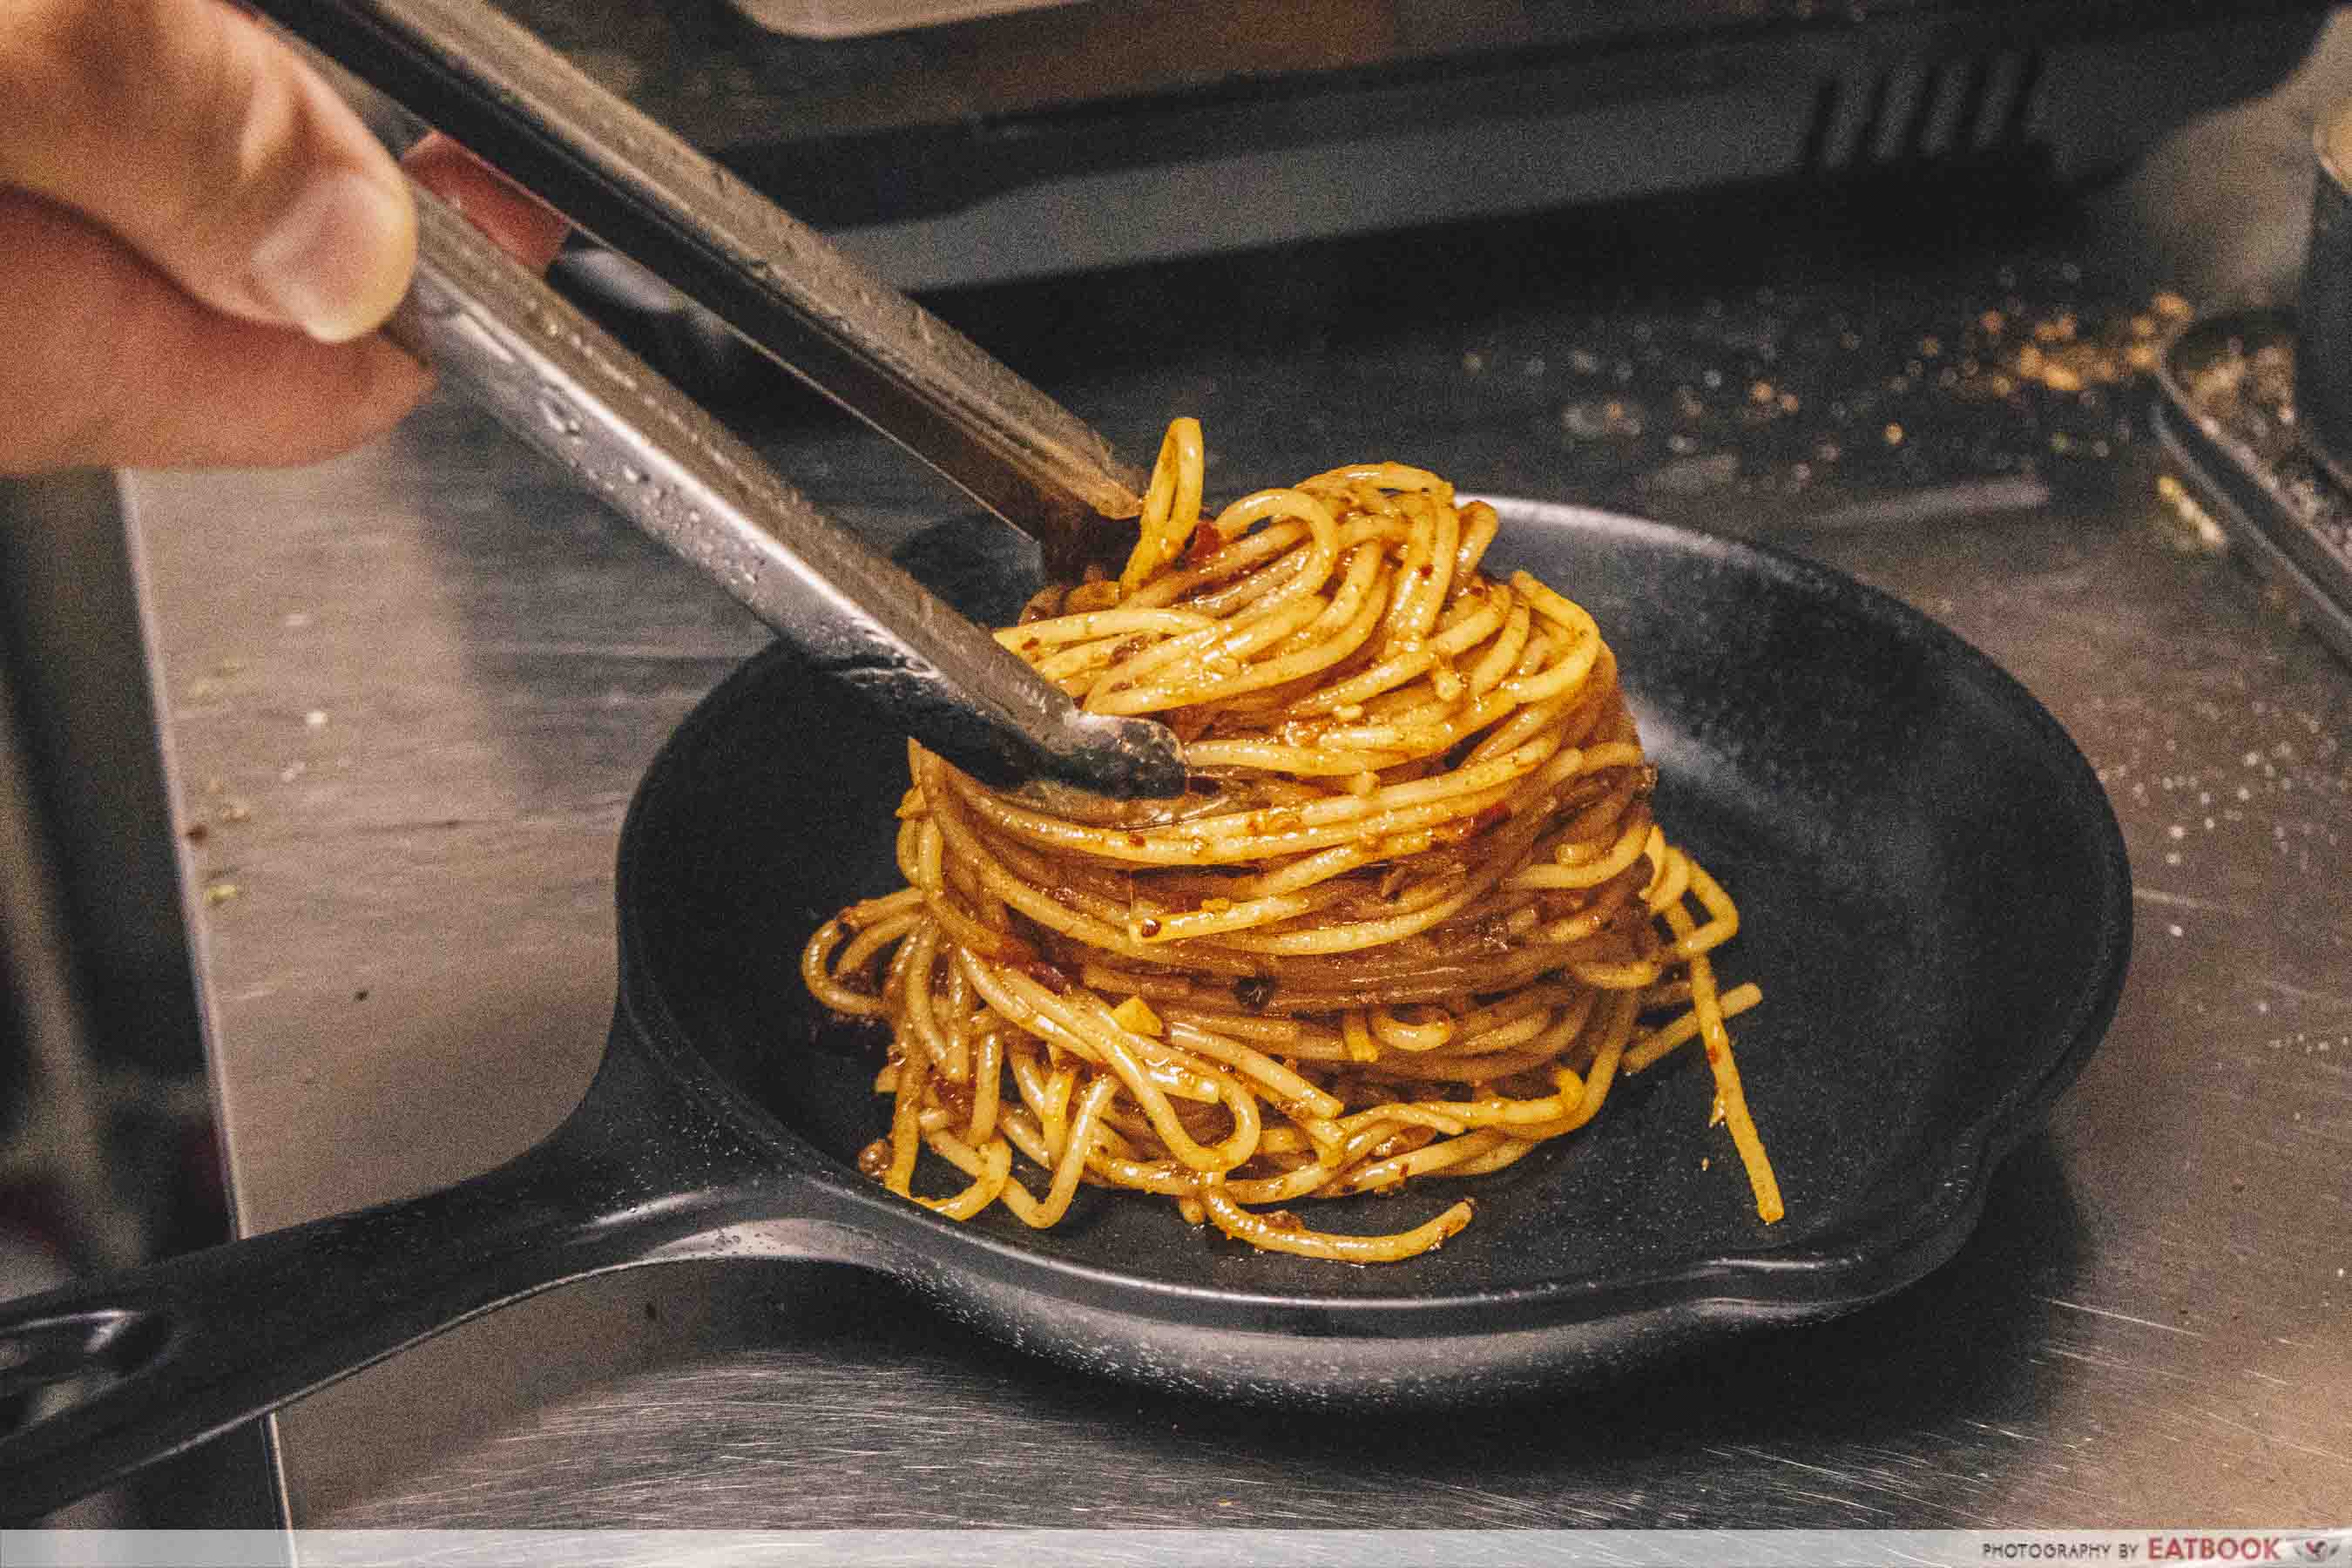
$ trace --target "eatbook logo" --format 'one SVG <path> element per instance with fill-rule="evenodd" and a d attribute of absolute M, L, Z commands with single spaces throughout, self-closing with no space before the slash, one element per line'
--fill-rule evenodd
<path fill-rule="evenodd" d="M 2144 1560 L 2152 1563 L 2176 1562 L 2203 1563 L 2343 1563 L 2344 1568 L 2352 1568 L 2352 1546 L 2340 1531 L 2325 1535 L 2291 1535 L 2281 1533 L 2231 1535 L 2177 1534 L 2151 1535 L 2146 1539 Z"/>

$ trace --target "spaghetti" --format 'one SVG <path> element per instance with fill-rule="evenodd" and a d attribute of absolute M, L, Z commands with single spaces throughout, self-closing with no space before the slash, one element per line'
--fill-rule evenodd
<path fill-rule="evenodd" d="M 1351 465 L 1202 514 L 1202 432 L 1185 418 L 1169 429 L 1124 573 L 1043 593 L 999 639 L 1091 711 L 1160 718 L 1182 740 L 1193 790 L 1181 800 L 1062 813 L 984 787 L 910 743 L 912 784 L 898 811 L 902 890 L 850 907 L 814 933 L 801 961 L 812 994 L 837 1013 L 887 1020 L 894 1040 L 876 1088 L 894 1100 L 890 1130 L 860 1160 L 888 1189 L 960 1220 L 1000 1205 L 1032 1227 L 1056 1224 L 1083 1184 L 1162 1194 L 1187 1216 L 1260 1248 L 1354 1262 L 1399 1260 L 1436 1247 L 1472 1219 L 1468 1198 L 1393 1235 L 1357 1236 L 1308 1229 L 1286 1205 L 1498 1171 L 1594 1119 L 1618 1075 L 1640 1072 L 1696 1038 L 1763 1219 L 1778 1220 L 1782 1202 L 1745 1100 L 1726 1022 L 1759 1000 L 1755 985 L 1718 988 L 1709 955 L 1738 929 L 1733 900 L 1651 819 L 1652 782 L 1609 648 L 1586 611 L 1523 572 L 1497 581 L 1478 571 L 1498 518 L 1431 473 L 1392 463 Z M 968 1180 L 946 1196 L 916 1197 L 917 1157 L 926 1148 Z"/>

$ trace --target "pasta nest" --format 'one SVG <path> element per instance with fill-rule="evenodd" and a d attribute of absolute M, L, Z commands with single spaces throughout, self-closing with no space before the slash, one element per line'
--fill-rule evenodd
<path fill-rule="evenodd" d="M 1528 574 L 1481 572 L 1499 519 L 1432 472 L 1388 461 L 1344 467 L 1202 513 L 1200 426 L 1180 419 L 1162 444 L 1134 551 L 1120 576 L 1046 589 L 998 639 L 1091 712 L 1154 717 L 1181 739 L 1192 785 L 1176 802 L 1051 801 L 985 787 L 910 742 L 911 785 L 898 808 L 899 891 L 850 907 L 814 933 L 802 958 L 807 985 L 835 1011 L 887 1021 L 893 1041 L 876 1087 L 893 1100 L 891 1128 L 860 1160 L 888 1189 L 962 1220 L 999 1205 L 1033 1227 L 1063 1221 L 1083 1184 L 1164 1194 L 1190 1218 L 1260 1248 L 1354 1262 L 1394 1261 L 1435 1247 L 1473 1218 L 1466 1196 L 1411 1228 L 1373 1237 L 1308 1228 L 1286 1205 L 1496 1172 L 1594 1120 L 1614 1082 L 1699 1039 L 1762 1217 L 1779 1219 L 1781 1199 L 1745 1102 L 1726 1020 L 1758 1003 L 1757 986 L 1717 987 L 1708 955 L 1738 930 L 1734 900 L 1652 820 L 1654 783 L 1606 642 L 1584 608 Z M 964 1174 L 961 1190 L 917 1198 L 912 1187 L 924 1149 Z"/>

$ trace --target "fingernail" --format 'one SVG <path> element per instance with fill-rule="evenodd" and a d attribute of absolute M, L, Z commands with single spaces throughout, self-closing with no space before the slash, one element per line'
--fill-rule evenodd
<path fill-rule="evenodd" d="M 354 173 L 340 172 L 312 183 L 252 252 L 253 288 L 267 304 L 314 339 L 328 342 L 345 342 L 373 330 L 389 312 L 404 289 L 414 257 L 413 218 L 392 191 Z"/>

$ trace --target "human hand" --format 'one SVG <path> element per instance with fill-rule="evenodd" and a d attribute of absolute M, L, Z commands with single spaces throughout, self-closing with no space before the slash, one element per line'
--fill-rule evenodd
<path fill-rule="evenodd" d="M 405 292 L 415 258 L 415 209 L 397 166 L 331 87 L 256 22 L 216 0 L 0 0 L 0 473 L 90 464 L 182 467 L 303 464 L 358 445 L 394 425 L 431 386 L 430 374 L 375 331 Z M 430 137 L 410 159 L 411 170 L 529 266 L 543 267 L 562 241 L 563 222 L 445 141 Z"/>

